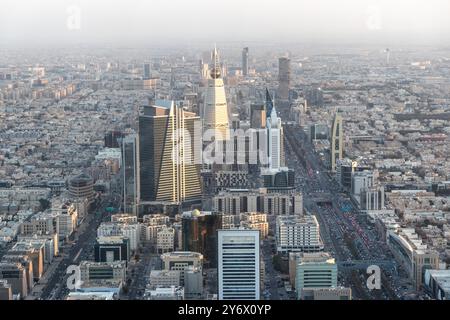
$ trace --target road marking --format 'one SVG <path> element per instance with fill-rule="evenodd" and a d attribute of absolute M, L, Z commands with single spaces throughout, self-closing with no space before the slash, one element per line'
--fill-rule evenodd
<path fill-rule="evenodd" d="M 78 252 L 77 254 L 72 261 L 75 262 L 77 260 L 81 253 L 83 249 L 82 247 Z"/>

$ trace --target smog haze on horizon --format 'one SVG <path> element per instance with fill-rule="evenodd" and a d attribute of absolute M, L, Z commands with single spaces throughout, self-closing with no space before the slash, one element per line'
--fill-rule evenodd
<path fill-rule="evenodd" d="M 239 1 L 235 0 L 221 1 L 193 0 L 189 1 L 177 0 L 166 1 L 158 0 L 125 0 L 109 1 L 66 0 L 58 1 L 7 0 L 2 2 L 2 9 L 0 13 L 0 41 L 5 47 L 43 45 L 63 45 L 77 43 L 89 44 L 110 43 L 121 45 L 143 45 L 181 43 L 196 41 L 250 41 L 336 43 L 377 43 L 436 44 L 447 45 L 450 34 L 450 21 L 447 16 L 450 11 L 450 2 L 443 0 L 398 0 L 394 1 L 380 0 L 346 0 L 342 1 L 324 0 L 313 1 L 305 0 L 294 1 L 284 0 L 275 1 L 265 0 L 257 0 Z"/>

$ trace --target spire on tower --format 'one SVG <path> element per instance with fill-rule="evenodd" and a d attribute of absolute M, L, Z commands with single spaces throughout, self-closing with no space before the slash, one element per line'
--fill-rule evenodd
<path fill-rule="evenodd" d="M 211 77 L 214 79 L 220 78 L 221 77 L 221 73 L 219 59 L 217 49 L 215 44 L 214 51 L 212 52 L 213 68 L 211 71 Z"/>

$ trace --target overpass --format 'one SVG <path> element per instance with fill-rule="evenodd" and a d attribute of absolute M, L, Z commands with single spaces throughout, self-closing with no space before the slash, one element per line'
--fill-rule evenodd
<path fill-rule="evenodd" d="M 366 270 L 369 266 L 374 265 L 375 265 L 379 266 L 382 271 L 385 270 L 393 271 L 396 275 L 397 271 L 397 266 L 395 262 L 394 261 L 384 260 L 352 260 L 350 261 L 339 261 L 337 262 L 338 268 L 338 270 L 357 270 L 361 269 Z"/>

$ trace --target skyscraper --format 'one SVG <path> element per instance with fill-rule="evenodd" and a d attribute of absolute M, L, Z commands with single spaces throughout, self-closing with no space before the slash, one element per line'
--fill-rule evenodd
<path fill-rule="evenodd" d="M 259 230 L 238 229 L 218 230 L 218 290 L 219 300 L 260 300 L 260 234 Z"/>
<path fill-rule="evenodd" d="M 337 112 L 333 120 L 332 126 L 331 141 L 330 145 L 331 147 L 330 151 L 331 157 L 331 167 L 332 173 L 336 171 L 337 160 L 342 160 L 343 156 L 343 120 L 341 115 Z"/>
<path fill-rule="evenodd" d="M 251 104 L 250 107 L 250 128 L 255 129 L 262 129 L 266 127 L 266 112 L 264 104 Z"/>
<path fill-rule="evenodd" d="M 146 79 L 150 79 L 150 65 L 149 63 L 145 63 L 143 66 L 143 77 L 144 81 Z"/>
<path fill-rule="evenodd" d="M 200 119 L 194 114 L 186 111 L 172 101 L 157 100 L 154 106 L 144 107 L 144 113 L 139 119 L 139 145 L 140 167 L 140 192 L 142 201 L 150 201 L 180 203 L 188 201 L 198 201 L 201 197 L 201 190 L 199 169 L 195 158 L 195 151 L 194 134 L 196 125 L 200 123 Z"/>
<path fill-rule="evenodd" d="M 270 169 L 277 170 L 283 165 L 283 130 L 281 122 L 281 118 L 278 117 L 275 107 L 273 105 L 271 112 L 267 121 L 268 145 L 269 167 Z"/>
<path fill-rule="evenodd" d="M 203 113 L 204 128 L 205 130 L 212 129 L 216 141 L 228 140 L 229 136 L 229 121 L 228 110 L 223 80 L 221 74 L 221 69 L 219 61 L 217 49 L 214 49 L 212 56 L 212 67 L 210 71 L 210 79 L 208 79 L 208 85 L 205 98 Z"/>
<path fill-rule="evenodd" d="M 242 52 L 242 71 L 244 76 L 247 76 L 249 72 L 249 68 L 248 64 L 249 58 L 249 48 L 247 47 L 245 47 Z"/>
<path fill-rule="evenodd" d="M 271 96 L 269 91 L 266 87 L 266 99 L 265 103 L 266 113 L 265 111 L 266 117 L 269 117 L 271 113 L 272 109 L 274 105 L 274 102 L 272 96 Z"/>
<path fill-rule="evenodd" d="M 278 95 L 279 99 L 284 101 L 289 100 L 290 80 L 291 74 L 290 59 L 285 57 L 281 57 L 280 59 L 279 57 L 279 84 Z"/>
<path fill-rule="evenodd" d="M 138 152 L 139 146 L 139 140 L 137 135 L 128 135 L 122 141 L 122 159 L 123 189 L 124 213 L 131 213 L 137 216 L 137 206 L 139 202 L 139 190 L 140 186 L 139 179 L 139 156 Z"/>
<path fill-rule="evenodd" d="M 205 263 L 211 267 L 217 267 L 217 230 L 221 228 L 222 217 L 218 214 L 210 212 L 201 212 L 196 209 L 192 211 L 184 212 L 182 216 L 182 237 L 183 251 L 199 252 L 204 255 Z"/>

